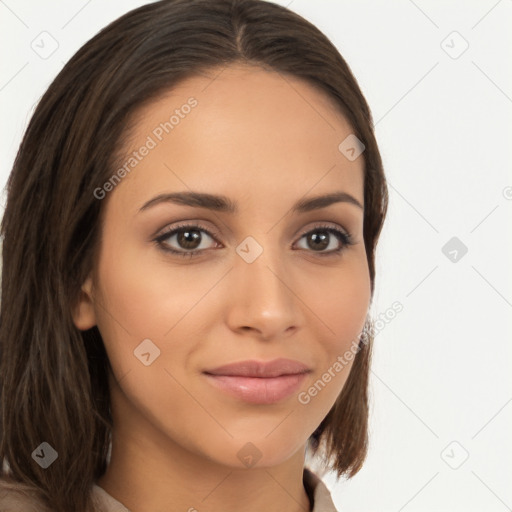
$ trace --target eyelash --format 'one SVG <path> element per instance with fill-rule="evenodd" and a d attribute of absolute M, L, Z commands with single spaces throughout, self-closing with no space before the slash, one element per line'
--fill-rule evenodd
<path fill-rule="evenodd" d="M 177 233 L 186 229 L 205 232 L 209 236 L 216 241 L 216 236 L 199 224 L 183 224 L 173 227 L 160 235 L 153 240 L 162 251 L 184 257 L 188 256 L 191 258 L 198 256 L 207 249 L 198 249 L 190 251 L 178 251 L 169 247 L 164 241 Z M 337 249 L 325 252 L 310 251 L 322 257 L 333 256 L 338 256 L 349 246 L 354 244 L 352 235 L 347 231 L 344 232 L 329 225 L 319 225 L 302 233 L 299 238 L 300 241 L 306 235 L 320 231 L 327 232 L 335 236 L 343 244 Z"/>

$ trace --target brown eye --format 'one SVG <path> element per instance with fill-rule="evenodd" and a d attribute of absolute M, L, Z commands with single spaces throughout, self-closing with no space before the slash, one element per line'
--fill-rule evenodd
<path fill-rule="evenodd" d="M 200 244 L 202 237 L 199 230 L 186 228 L 188 229 L 181 229 L 176 231 L 176 240 L 180 248 L 187 249 L 197 249 Z"/>
<path fill-rule="evenodd" d="M 306 247 L 300 247 L 303 249 L 318 253 L 320 255 L 331 255 L 339 253 L 348 246 L 353 244 L 353 242 L 350 234 L 342 231 L 331 226 L 319 226 L 305 233 L 301 236 L 300 240 L 305 240 Z"/>
<path fill-rule="evenodd" d="M 198 255 L 203 251 L 211 247 L 208 246 L 208 239 L 215 240 L 212 234 L 207 230 L 197 225 L 182 225 L 173 228 L 158 236 L 155 240 L 163 250 L 176 254 L 186 256 L 186 255 L 193 256 Z"/>

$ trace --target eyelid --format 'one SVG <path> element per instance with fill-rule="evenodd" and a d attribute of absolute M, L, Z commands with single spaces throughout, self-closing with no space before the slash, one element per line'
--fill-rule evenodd
<path fill-rule="evenodd" d="M 316 230 L 327 229 L 332 228 L 338 231 L 340 231 L 347 236 L 351 236 L 348 230 L 341 226 L 335 223 L 328 221 L 317 221 L 321 224 L 316 224 L 308 228 L 301 231 L 299 235 L 301 239 L 304 235 Z"/>

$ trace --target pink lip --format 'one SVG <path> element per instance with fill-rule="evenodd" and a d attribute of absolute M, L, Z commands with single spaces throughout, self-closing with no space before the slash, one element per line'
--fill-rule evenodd
<path fill-rule="evenodd" d="M 254 377 L 277 377 L 283 375 L 287 375 L 303 373 L 311 371 L 309 367 L 304 364 L 294 360 L 288 359 L 280 358 L 267 362 L 262 362 L 251 360 L 237 362 L 225 365 L 212 369 L 203 371 L 205 373 L 215 375 Z"/>
<path fill-rule="evenodd" d="M 253 404 L 270 404 L 280 401 L 294 393 L 299 387 L 311 369 L 299 362 L 288 359 L 278 359 L 269 362 L 245 361 L 226 365 L 203 372 L 211 384 L 231 395 Z"/>

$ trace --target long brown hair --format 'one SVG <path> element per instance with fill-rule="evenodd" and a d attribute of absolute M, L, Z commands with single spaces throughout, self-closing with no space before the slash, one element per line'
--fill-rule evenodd
<path fill-rule="evenodd" d="M 126 136 L 126 129 L 135 112 L 185 79 L 236 62 L 264 67 L 309 82 L 330 97 L 347 119 L 357 137 L 364 143 L 364 235 L 373 296 L 375 278 L 374 253 L 387 209 L 387 189 L 370 110 L 349 67 L 332 43 L 315 26 L 287 8 L 261 0 L 164 0 L 139 7 L 117 19 L 88 41 L 66 64 L 41 99 L 29 123 L 7 183 L 7 202 L 1 225 L 3 244 L 0 326 L 0 369 L 1 409 L 0 476 L 32 488 L 41 501 L 56 511 L 92 512 L 91 486 L 106 470 L 112 423 L 107 375 L 111 367 L 97 326 L 82 332 L 75 327 L 71 314 L 85 279 L 95 267 L 104 201 L 97 200 L 93 191 L 106 182 L 118 164 L 116 155 Z M 368 394 L 367 389 L 372 337 L 370 333 L 357 353 L 345 387 L 333 407 L 309 441 L 314 453 L 323 445 L 330 467 L 340 475 L 352 476 L 360 469 L 367 451 Z M 58 453 L 58 459 L 45 470 L 34 462 L 33 453 L 45 441 Z"/>

